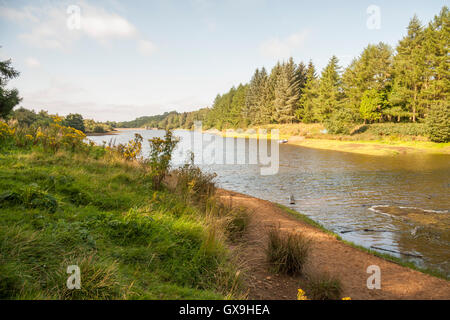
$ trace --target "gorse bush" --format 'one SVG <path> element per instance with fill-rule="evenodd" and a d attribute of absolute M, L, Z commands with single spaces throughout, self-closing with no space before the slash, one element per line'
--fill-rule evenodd
<path fill-rule="evenodd" d="M 268 232 L 268 243 L 266 249 L 267 259 L 272 266 L 275 272 L 291 275 L 301 275 L 308 257 L 310 249 L 310 241 L 303 236 L 303 234 L 299 233 L 284 232 L 278 227 L 271 227 Z"/>
<path fill-rule="evenodd" d="M 88 152 L 93 145 L 85 143 L 86 135 L 82 132 L 73 128 L 64 126 L 60 124 L 62 120 L 58 117 L 53 117 L 54 122 L 49 125 L 50 126 L 34 128 L 36 127 L 19 126 L 17 122 L 12 122 L 10 125 L 4 122 L 0 121 L 0 141 L 4 147 L 13 147 L 28 148 L 34 145 L 40 146 L 46 151 L 50 151 L 54 153 L 61 149 L 73 151 L 83 151 Z"/>
<path fill-rule="evenodd" d="M 164 138 L 155 137 L 155 138 L 149 140 L 150 146 L 150 151 L 149 158 L 145 160 L 145 163 L 148 164 L 151 170 L 151 176 L 153 183 L 154 189 L 160 189 L 163 181 L 169 171 L 170 167 L 170 163 L 173 151 L 177 145 L 178 141 L 173 135 L 172 131 L 167 130 Z"/>
<path fill-rule="evenodd" d="M 140 134 L 136 133 L 134 139 L 129 141 L 127 144 L 119 144 L 116 148 L 117 152 L 124 158 L 127 160 L 137 160 L 141 153 L 142 149 L 142 144 L 143 138 Z"/>

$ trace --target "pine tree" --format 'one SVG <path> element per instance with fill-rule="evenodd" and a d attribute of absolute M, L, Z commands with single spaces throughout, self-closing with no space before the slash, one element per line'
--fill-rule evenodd
<path fill-rule="evenodd" d="M 274 100 L 273 104 L 275 113 L 274 114 L 273 120 L 279 123 L 292 123 L 296 115 L 294 114 L 300 94 L 300 85 L 297 73 L 296 75 L 297 67 L 291 57 L 287 63 L 282 64 L 276 78 L 274 90 Z"/>
<path fill-rule="evenodd" d="M 406 107 L 411 114 L 412 121 L 415 122 L 418 116 L 420 116 L 422 111 L 419 102 L 420 92 L 424 83 L 424 77 L 426 66 L 425 62 L 424 41 L 424 35 L 423 28 L 417 16 L 414 16 L 409 23 L 407 35 L 400 41 L 396 49 L 397 53 L 394 59 L 394 82 L 393 91 L 391 95 L 390 102 L 394 105 L 400 106 L 404 108 Z"/>
<path fill-rule="evenodd" d="M 241 117 L 242 111 L 245 107 L 246 97 L 247 85 L 244 85 L 240 84 L 232 98 L 231 104 L 229 112 L 229 120 L 232 126 L 235 127 L 246 125 Z"/>
<path fill-rule="evenodd" d="M 424 31 L 424 48 L 426 56 L 425 58 L 427 67 L 424 74 L 424 82 L 422 90 L 419 96 L 419 103 L 423 106 L 425 115 L 432 105 L 439 103 L 446 103 L 450 98 L 450 70 L 449 49 L 448 44 L 450 37 L 450 12 L 447 7 L 443 7 L 439 14 L 435 16 L 433 20 Z"/>
<path fill-rule="evenodd" d="M 390 90 L 391 85 L 392 53 L 391 47 L 381 42 L 377 45 L 370 45 L 366 47 L 358 58 L 353 60 L 344 72 L 342 80 L 345 93 L 345 103 L 355 114 L 359 114 L 359 111 L 363 96 L 367 90 L 373 90 L 387 94 Z"/>
<path fill-rule="evenodd" d="M 323 71 L 319 82 L 317 104 L 315 105 L 316 113 L 318 120 L 322 122 L 328 119 L 333 111 L 336 111 L 339 107 L 342 99 L 341 86 L 340 68 L 338 64 L 338 58 L 333 55 L 328 64 Z"/>
<path fill-rule="evenodd" d="M 316 110 L 318 93 L 318 81 L 316 72 L 315 67 L 311 59 L 306 70 L 306 81 L 302 93 L 300 100 L 299 98 L 298 108 L 296 111 L 296 116 L 299 121 L 306 123 L 311 123 L 317 120 L 314 111 Z"/>

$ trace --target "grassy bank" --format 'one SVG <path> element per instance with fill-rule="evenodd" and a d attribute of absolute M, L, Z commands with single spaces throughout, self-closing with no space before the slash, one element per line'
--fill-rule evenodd
<path fill-rule="evenodd" d="M 298 124 L 266 125 L 252 129 L 256 131 L 259 129 L 266 129 L 270 134 L 270 130 L 275 129 L 279 130 L 279 138 L 288 140 L 288 144 L 293 144 L 311 148 L 321 149 L 372 155 L 390 155 L 420 153 L 437 154 L 450 154 L 450 143 L 440 143 L 430 142 L 424 135 L 424 129 L 422 124 L 375 124 L 363 126 L 357 126 L 350 135 L 336 135 L 324 133 L 324 127 L 320 124 L 303 124 Z M 237 131 L 232 130 L 227 132 L 223 131 L 213 130 L 211 131 L 226 137 L 253 138 L 259 138 L 258 133 L 250 134 L 241 130 Z"/>
<path fill-rule="evenodd" d="M 92 146 L 85 153 L 63 150 L 48 152 L 38 145 L 28 148 L 3 148 L 0 159 L 0 298 L 5 299 L 217 299 L 237 297 L 238 278 L 224 239 L 201 205 L 197 205 L 185 195 L 163 189 L 158 191 L 154 189 L 146 167 L 138 162 L 121 159 L 101 148 Z M 66 283 L 68 276 L 66 270 L 69 265 L 78 265 L 81 270 L 81 290 L 67 290 Z"/>
<path fill-rule="evenodd" d="M 298 212 L 280 204 L 274 204 L 290 215 L 306 223 L 323 231 L 324 232 L 333 236 L 337 239 L 355 248 L 369 253 L 373 255 L 395 263 L 402 266 L 407 267 L 414 270 L 446 280 L 450 280 L 448 276 L 442 272 L 438 270 L 432 269 L 422 268 L 413 263 L 391 255 L 385 253 L 381 253 L 375 250 L 361 246 L 349 241 L 343 239 L 337 234 L 327 229 L 319 223 L 304 215 Z"/>

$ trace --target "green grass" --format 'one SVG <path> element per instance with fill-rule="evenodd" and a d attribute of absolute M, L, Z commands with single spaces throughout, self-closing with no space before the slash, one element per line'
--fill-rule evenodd
<path fill-rule="evenodd" d="M 384 259 L 397 264 L 420 272 L 442 279 L 449 280 L 449 276 L 439 270 L 427 268 L 423 268 L 418 266 L 414 263 L 385 253 L 381 253 L 377 251 L 365 247 L 343 239 L 337 234 L 327 229 L 319 223 L 313 220 L 305 215 L 298 212 L 280 204 L 274 203 L 277 206 L 293 217 L 319 229 L 324 232 L 349 245 L 355 248 L 366 252 L 370 254 Z"/>
<path fill-rule="evenodd" d="M 274 227 L 268 230 L 268 241 L 266 250 L 267 258 L 272 267 L 274 272 L 290 275 L 301 275 L 310 252 L 310 241 L 304 237 L 302 233 L 294 233 L 283 231 L 279 228 Z"/>
<path fill-rule="evenodd" d="M 306 293 L 309 299 L 314 300 L 340 300 L 342 295 L 342 285 L 340 280 L 336 277 L 326 273 L 321 273 L 310 276 L 312 275 L 308 275 L 308 281 L 306 287 Z"/>
<path fill-rule="evenodd" d="M 219 299 L 234 297 L 237 271 L 223 242 L 211 232 L 200 209 L 185 203 L 181 197 L 166 190 L 154 191 L 143 167 L 136 164 L 105 157 L 78 156 L 68 152 L 60 152 L 54 155 L 45 153 L 37 149 L 27 151 L 14 149 L 0 155 L 0 299 Z M 68 276 L 66 271 L 67 265 L 80 265 L 82 290 L 69 290 L 65 287 Z"/>

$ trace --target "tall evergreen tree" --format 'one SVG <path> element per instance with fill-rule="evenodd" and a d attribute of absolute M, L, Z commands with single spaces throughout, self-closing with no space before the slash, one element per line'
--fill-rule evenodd
<path fill-rule="evenodd" d="M 317 102 L 318 102 L 315 106 L 316 110 L 316 114 L 319 121 L 324 121 L 328 119 L 333 111 L 337 111 L 339 108 L 341 103 L 342 97 L 341 85 L 340 68 L 338 64 L 338 59 L 336 56 L 332 56 L 329 61 L 328 65 L 324 69 L 322 72 L 318 88 L 318 95 Z"/>
<path fill-rule="evenodd" d="M 391 47 L 381 42 L 376 45 L 370 45 L 366 47 L 358 58 L 353 60 L 351 64 L 346 69 L 342 78 L 343 86 L 345 93 L 345 105 L 357 115 L 359 112 L 362 99 L 366 91 L 373 90 L 381 92 L 385 95 L 390 91 L 391 84 L 392 62 L 393 55 Z"/>
<path fill-rule="evenodd" d="M 400 41 L 396 49 L 397 53 L 394 59 L 394 85 L 390 100 L 392 104 L 405 108 L 406 107 L 411 114 L 412 121 L 415 122 L 417 118 L 421 113 L 419 101 L 420 92 L 424 83 L 424 77 L 426 66 L 425 62 L 424 41 L 424 33 L 423 28 L 417 16 L 414 16 L 409 23 L 407 35 Z"/>
<path fill-rule="evenodd" d="M 306 79 L 304 87 L 302 90 L 302 94 L 298 104 L 298 108 L 296 111 L 296 116 L 299 121 L 306 123 L 311 123 L 317 120 L 317 118 L 315 115 L 315 110 L 317 109 L 318 85 L 318 81 L 316 72 L 315 67 L 312 61 L 310 59 L 306 72 Z"/>
<path fill-rule="evenodd" d="M 300 94 L 300 84 L 296 65 L 291 57 L 287 62 L 282 64 L 276 78 L 274 90 L 274 100 L 273 104 L 275 113 L 272 119 L 278 123 L 292 123 L 296 115 L 294 115 Z"/>

